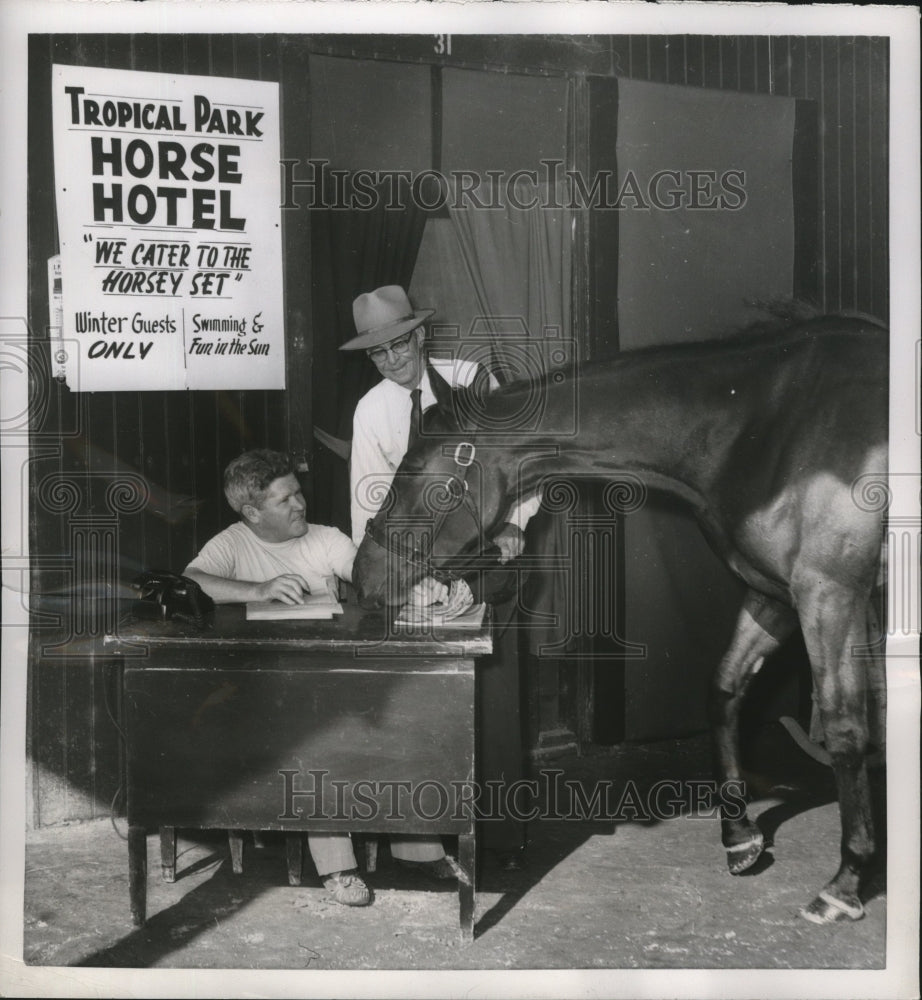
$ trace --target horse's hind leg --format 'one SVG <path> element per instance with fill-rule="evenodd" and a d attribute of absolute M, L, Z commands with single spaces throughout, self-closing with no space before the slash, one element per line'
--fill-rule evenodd
<path fill-rule="evenodd" d="M 885 649 L 886 636 L 882 611 L 884 597 L 876 590 L 868 603 L 867 616 L 867 642 L 855 647 L 853 654 L 866 668 L 869 757 L 869 766 L 884 764 L 886 741 L 886 672 Z M 817 698 L 814 692 L 810 739 L 816 743 L 826 744 Z M 801 746 L 806 752 L 816 756 L 821 762 L 831 766 L 831 761 L 825 748 L 809 748 Z M 797 740 L 797 736 L 792 732 L 792 736 Z"/>
<path fill-rule="evenodd" d="M 816 924 L 863 917 L 863 907 L 858 896 L 860 878 L 875 849 L 867 764 L 868 736 L 867 713 L 867 664 L 860 655 L 867 638 L 867 599 L 827 581 L 813 588 L 802 603 L 801 620 L 813 672 L 814 684 L 827 747 L 837 782 L 842 830 L 840 867 L 835 876 L 801 914 Z"/>
<path fill-rule="evenodd" d="M 885 653 L 886 631 L 883 615 L 883 594 L 875 589 L 868 605 L 867 645 L 856 650 L 856 654 L 866 664 L 867 670 L 868 716 L 868 734 L 870 750 L 878 750 L 883 760 L 886 743 L 886 664 Z"/>
<path fill-rule="evenodd" d="M 749 590 L 739 614 L 734 635 L 713 679 L 710 696 L 710 713 L 717 774 L 720 786 L 722 842 L 727 852 L 728 867 L 732 874 L 738 874 L 753 866 L 765 847 L 760 829 L 748 818 L 741 796 L 743 789 L 739 749 L 739 717 L 745 691 L 764 661 L 796 627 L 797 620 L 793 611 L 776 601 Z"/>

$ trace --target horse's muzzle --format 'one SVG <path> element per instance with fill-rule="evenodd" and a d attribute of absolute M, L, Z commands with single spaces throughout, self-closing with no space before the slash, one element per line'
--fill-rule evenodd
<path fill-rule="evenodd" d="M 353 585 L 361 606 L 366 609 L 379 608 L 385 605 L 399 609 L 405 602 L 413 585 L 426 574 L 426 566 L 421 563 L 409 563 L 402 554 L 395 554 L 380 544 L 369 533 L 359 547 L 353 566 Z"/>
<path fill-rule="evenodd" d="M 382 607 L 386 602 L 385 584 L 387 576 L 386 553 L 366 538 L 360 546 L 353 565 L 353 586 L 360 605 L 367 610 Z"/>

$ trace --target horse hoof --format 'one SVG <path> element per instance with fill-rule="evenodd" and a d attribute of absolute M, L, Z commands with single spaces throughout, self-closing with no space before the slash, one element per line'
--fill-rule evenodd
<path fill-rule="evenodd" d="M 839 899 L 823 889 L 810 905 L 801 910 L 800 914 L 804 919 L 817 924 L 827 924 L 849 920 L 855 921 L 861 919 L 864 915 L 864 909 L 857 897 L 852 897 L 848 901 Z"/>
<path fill-rule="evenodd" d="M 757 834 L 742 843 L 726 847 L 728 869 L 732 875 L 740 874 L 753 866 L 761 855 L 764 849 L 764 840 L 761 834 Z"/>

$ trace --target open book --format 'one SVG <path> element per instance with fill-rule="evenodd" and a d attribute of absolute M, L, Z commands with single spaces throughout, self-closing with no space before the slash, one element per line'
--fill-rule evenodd
<path fill-rule="evenodd" d="M 336 584 L 334 580 L 329 580 L 325 588 L 315 593 L 304 595 L 302 603 L 291 605 L 279 601 L 249 602 L 246 606 L 246 620 L 331 620 L 335 614 L 343 614 L 343 608 L 336 595 Z"/>

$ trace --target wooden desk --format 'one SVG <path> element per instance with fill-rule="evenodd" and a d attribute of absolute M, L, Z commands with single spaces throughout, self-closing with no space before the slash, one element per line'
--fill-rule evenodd
<path fill-rule="evenodd" d="M 130 900 L 133 921 L 140 926 L 146 918 L 147 830 L 162 829 L 163 873 L 168 880 L 175 875 L 175 828 L 376 833 L 456 834 L 459 839 L 459 862 L 471 878 L 469 886 L 458 881 L 462 937 L 472 939 L 475 886 L 475 826 L 471 809 L 463 805 L 474 783 L 474 658 L 492 651 L 488 618 L 481 629 L 440 630 L 437 636 L 386 634 L 384 618 L 347 604 L 343 615 L 331 621 L 246 621 L 243 606 L 229 605 L 216 609 L 213 626 L 201 632 L 177 622 L 136 624 L 104 640 L 104 651 L 123 661 L 123 706 L 127 745 L 127 796 Z M 300 875 L 300 845 L 296 856 L 289 849 L 289 870 Z"/>

